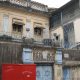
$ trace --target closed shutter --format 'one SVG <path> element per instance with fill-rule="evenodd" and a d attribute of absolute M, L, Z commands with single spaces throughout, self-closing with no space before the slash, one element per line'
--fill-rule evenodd
<path fill-rule="evenodd" d="M 9 22 L 9 16 L 5 15 L 3 17 L 3 30 L 4 32 L 8 32 Z"/>
<path fill-rule="evenodd" d="M 33 58 L 32 54 L 32 50 L 30 49 L 25 49 L 24 47 L 22 57 L 23 63 L 32 63 Z"/>
<path fill-rule="evenodd" d="M 55 60 L 56 64 L 62 64 L 62 51 L 59 49 L 57 49 L 55 56 Z"/>

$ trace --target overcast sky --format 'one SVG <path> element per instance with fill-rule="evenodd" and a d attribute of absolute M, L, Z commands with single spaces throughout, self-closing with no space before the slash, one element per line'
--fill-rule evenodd
<path fill-rule="evenodd" d="M 70 1 L 71 0 L 32 0 L 34 1 L 42 3 L 49 6 L 49 7 L 53 7 L 58 8 L 65 4 L 66 3 Z"/>

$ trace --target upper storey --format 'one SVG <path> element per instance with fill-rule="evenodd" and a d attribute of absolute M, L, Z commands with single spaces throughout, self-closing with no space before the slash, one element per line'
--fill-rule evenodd
<path fill-rule="evenodd" d="M 6 1 L 14 5 L 17 4 L 15 5 L 22 7 L 20 6 L 27 8 L 29 8 L 27 7 L 34 9 L 32 10 L 36 10 L 44 12 L 48 12 L 48 6 L 45 5 L 40 3 L 29 0 L 0 0 L 2 2 L 6 2 Z"/>

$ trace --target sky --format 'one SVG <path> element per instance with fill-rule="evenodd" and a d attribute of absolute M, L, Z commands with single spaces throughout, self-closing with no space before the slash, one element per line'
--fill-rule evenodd
<path fill-rule="evenodd" d="M 48 7 L 54 8 L 58 8 L 70 1 L 71 0 L 31 0 L 34 1 L 39 2 L 44 4 L 47 5 L 48 5 Z"/>

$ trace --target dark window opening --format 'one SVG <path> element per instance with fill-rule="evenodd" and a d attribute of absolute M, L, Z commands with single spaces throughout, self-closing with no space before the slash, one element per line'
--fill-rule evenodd
<path fill-rule="evenodd" d="M 18 24 L 17 24 L 13 24 L 13 32 L 21 32 L 22 34 L 23 26 Z"/>
<path fill-rule="evenodd" d="M 56 36 L 56 40 L 58 41 L 59 40 L 59 36 Z"/>
<path fill-rule="evenodd" d="M 60 35 L 56 35 L 55 38 L 56 41 L 59 41 L 60 39 Z"/>
<path fill-rule="evenodd" d="M 34 28 L 34 34 L 37 35 L 41 36 L 42 34 L 42 29 L 40 28 Z"/>

